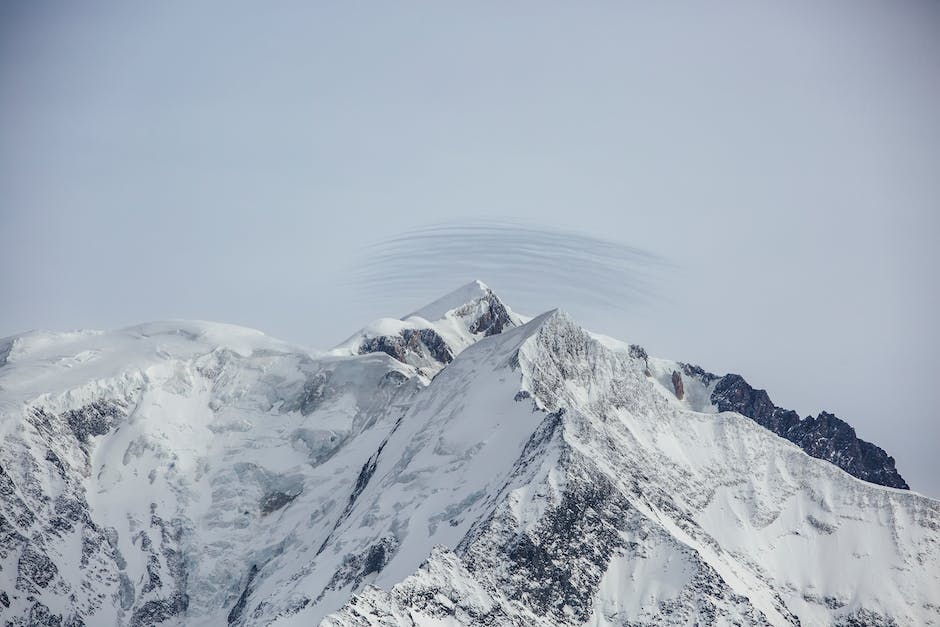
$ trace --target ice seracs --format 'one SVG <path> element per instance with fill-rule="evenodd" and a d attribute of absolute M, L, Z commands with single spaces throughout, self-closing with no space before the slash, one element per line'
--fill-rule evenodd
<path fill-rule="evenodd" d="M 648 356 L 642 349 L 588 333 L 558 310 L 529 319 L 510 311 L 485 284 L 473 283 L 402 319 L 382 319 L 328 353 L 308 351 L 238 327 L 195 322 L 156 323 L 109 333 L 29 334 L 0 341 L 0 549 L 0 618 L 14 625 L 385 625 L 938 624 L 940 615 L 940 504 L 919 494 L 859 480 L 834 452 L 855 450 L 824 445 L 828 431 L 815 431 L 817 460 L 765 419 L 763 395 L 693 366 Z M 742 393 L 715 396 L 722 380 Z"/>

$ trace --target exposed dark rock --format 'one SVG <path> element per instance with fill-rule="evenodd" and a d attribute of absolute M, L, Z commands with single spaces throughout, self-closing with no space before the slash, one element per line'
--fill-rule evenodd
<path fill-rule="evenodd" d="M 294 500 L 301 492 L 290 493 L 279 491 L 275 491 L 264 496 L 261 500 L 260 507 L 262 515 L 266 515 L 284 507 Z"/>
<path fill-rule="evenodd" d="M 680 362 L 679 364 L 682 370 L 682 373 L 689 377 L 697 378 L 707 385 L 721 377 L 706 371 L 699 366 Z"/>
<path fill-rule="evenodd" d="M 836 527 L 822 521 L 811 515 L 807 515 L 806 520 L 815 530 L 826 535 L 834 533 L 837 529 Z"/>
<path fill-rule="evenodd" d="M 239 598 L 228 614 L 227 621 L 229 625 L 233 625 L 239 621 L 246 605 L 250 594 L 252 584 L 258 572 L 258 566 L 255 564 L 250 567 L 245 586 Z"/>
<path fill-rule="evenodd" d="M 187 573 L 185 557 L 179 546 L 183 535 L 184 523 L 179 519 L 164 520 L 157 514 L 157 504 L 151 504 L 150 530 L 141 529 L 133 537 L 133 541 L 147 557 L 146 570 L 139 593 L 135 595 L 130 581 L 119 580 L 118 598 L 123 609 L 134 608 L 128 624 L 135 627 L 156 624 L 185 612 L 189 604 L 189 597 L 186 591 Z M 138 605 L 134 606 L 136 596 Z M 161 562 L 166 567 L 161 569 Z"/>
<path fill-rule="evenodd" d="M 377 450 L 364 464 L 360 471 L 353 489 L 348 498 L 347 503 L 328 536 L 318 548 L 317 555 L 321 553 L 330 542 L 332 538 L 332 534 L 339 526 L 350 514 L 358 498 L 365 489 L 374 473 L 377 467 L 378 460 L 391 435 L 391 433 L 386 438 L 379 446 Z M 392 433 L 397 429 L 401 421 L 400 418 L 391 432 Z"/>
<path fill-rule="evenodd" d="M 0 466 L 0 495 L 6 503 L 13 498 L 16 492 L 13 480 L 5 470 L 1 464 Z"/>
<path fill-rule="evenodd" d="M 721 411 L 733 411 L 753 419 L 759 424 L 799 446 L 811 456 L 828 461 L 856 477 L 876 484 L 903 489 L 910 489 L 896 469 L 894 459 L 878 446 L 858 438 L 853 428 L 842 420 L 831 414 L 822 411 L 817 418 L 808 417 L 801 420 L 796 412 L 775 406 L 766 391 L 752 388 L 739 374 L 729 374 L 719 380 L 711 396 L 711 402 Z"/>
<path fill-rule="evenodd" d="M 481 578 L 496 578 L 495 586 L 513 605 L 518 604 L 558 625 L 579 625 L 590 619 L 595 607 L 597 589 L 612 558 L 619 555 L 632 560 L 645 558 L 645 548 L 667 542 L 686 559 L 695 574 L 674 600 L 659 605 L 660 616 L 672 615 L 671 624 L 713 624 L 732 621 L 723 607 L 734 604 L 749 625 L 768 625 L 762 613 L 752 607 L 746 597 L 736 595 L 718 574 L 693 551 L 657 530 L 604 473 L 593 467 L 590 459 L 570 450 L 560 461 L 568 471 L 566 488 L 559 502 L 545 511 L 537 525 L 521 528 L 510 507 L 500 508 L 476 535 L 472 530 L 455 550 L 469 572 Z M 540 428 L 541 434 L 531 439 L 521 457 L 520 471 L 527 463 L 528 455 L 534 454 L 556 436 L 559 422 L 546 420 Z M 442 618 L 454 609 L 420 598 L 408 598 L 408 607 L 427 607 L 423 611 Z M 517 623 L 498 617 L 474 617 L 472 624 L 499 625 Z M 468 614 L 474 610 L 458 598 L 450 597 L 452 603 Z M 668 502 L 657 499 L 656 506 L 663 510 Z M 427 591 L 426 597 L 438 596 L 433 589 Z M 658 624 L 654 621 L 628 624 Z"/>
<path fill-rule="evenodd" d="M 162 581 L 159 575 L 159 559 L 156 554 L 151 553 L 149 556 L 146 568 L 147 574 L 147 578 L 141 590 L 144 595 L 155 590 L 162 586 Z"/>
<path fill-rule="evenodd" d="M 17 617 L 14 622 L 8 622 L 4 624 L 8 627 L 22 625 L 25 627 L 85 627 L 85 624 L 80 615 L 76 614 L 69 615 L 63 621 L 63 616 L 59 614 L 55 614 L 46 606 L 39 602 L 35 602 L 31 607 L 27 615 L 21 617 Z"/>
<path fill-rule="evenodd" d="M 51 449 L 47 449 L 45 456 L 45 460 L 53 464 L 56 468 L 60 477 L 66 479 L 67 477 L 66 470 L 62 462 L 56 453 Z"/>
<path fill-rule="evenodd" d="M 594 475 L 591 482 L 572 486 L 564 495 L 560 504 L 546 513 L 534 537 L 524 533 L 518 534 L 502 548 L 511 565 L 509 571 L 524 575 L 525 584 L 510 591 L 510 598 L 519 601 L 543 615 L 564 619 L 567 607 L 574 612 L 574 616 L 580 623 L 588 619 L 592 608 L 593 592 L 615 550 L 623 544 L 618 532 L 618 519 L 622 519 L 626 503 L 602 475 Z"/>
<path fill-rule="evenodd" d="M 30 608 L 28 618 L 26 624 L 32 627 L 62 627 L 62 615 L 52 614 L 47 606 L 37 601 Z"/>
<path fill-rule="evenodd" d="M 636 359 L 641 359 L 645 362 L 649 361 L 647 351 L 643 347 L 638 345 L 633 344 L 629 346 L 629 357 Z"/>
<path fill-rule="evenodd" d="M 382 442 L 377 451 L 364 464 L 357 478 L 356 483 L 348 500 L 347 510 L 353 505 L 358 497 L 365 488 L 375 471 L 377 466 L 378 459 L 387 441 Z"/>
<path fill-rule="evenodd" d="M 755 390 L 738 374 L 729 374 L 721 378 L 711 395 L 711 402 L 721 411 L 732 411 L 740 413 L 754 420 L 763 426 L 775 431 L 773 418 L 777 409 L 770 399 L 765 390 Z"/>
<path fill-rule="evenodd" d="M 879 447 L 869 442 L 859 439 L 852 427 L 832 414 L 821 412 L 817 418 L 808 417 L 790 429 L 785 436 L 813 456 L 822 459 L 827 459 L 856 477 L 877 484 L 903 489 L 909 489 L 908 485 L 895 469 L 895 460 Z"/>
<path fill-rule="evenodd" d="M 156 504 L 150 504 L 150 528 L 159 533 L 159 552 L 163 557 L 170 575 L 169 581 L 164 582 L 160 576 L 160 561 L 157 555 L 156 543 L 143 529 L 135 538 L 140 540 L 140 549 L 150 554 L 147 564 L 147 579 L 141 589 L 141 597 L 151 592 L 166 590 L 169 594 L 163 598 L 152 599 L 138 606 L 132 615 L 129 624 L 133 627 L 152 625 L 184 613 L 189 606 L 189 595 L 185 592 L 187 575 L 185 562 L 179 546 L 183 531 L 181 522 L 175 519 L 166 521 L 156 514 Z"/>
<path fill-rule="evenodd" d="M 58 572 L 57 567 L 46 554 L 36 547 L 35 543 L 29 542 L 26 546 L 19 558 L 17 567 L 18 571 L 17 587 L 27 589 L 31 586 L 26 582 L 31 582 L 40 588 L 46 588 Z"/>
<path fill-rule="evenodd" d="M 18 547 L 27 541 L 26 537 L 17 531 L 7 518 L 2 514 L 0 514 L 0 559 L 5 558 L 12 552 L 16 551 Z"/>
<path fill-rule="evenodd" d="M 672 373 L 671 379 L 676 397 L 681 401 L 684 397 L 684 389 L 682 377 L 679 372 L 674 370 Z"/>
<path fill-rule="evenodd" d="M 72 531 L 78 523 L 93 526 L 93 524 L 87 510 L 87 504 L 83 501 L 73 498 L 68 498 L 63 495 L 56 498 L 54 507 L 55 515 L 50 521 L 51 529 L 59 534 L 61 534 Z"/>
<path fill-rule="evenodd" d="M 178 593 L 168 598 L 148 601 L 137 608 L 133 614 L 129 623 L 131 627 L 148 627 L 159 623 L 186 611 L 189 604 L 189 598 L 187 594 Z"/>
<path fill-rule="evenodd" d="M 834 596 L 828 596 L 822 597 L 815 595 L 804 593 L 803 595 L 803 599 L 808 602 L 822 605 L 831 610 L 840 609 L 846 605 L 846 602 Z"/>
<path fill-rule="evenodd" d="M 452 362 L 454 358 L 453 350 L 437 332 L 429 327 L 422 329 L 403 329 L 399 334 L 364 338 L 358 349 L 359 354 L 382 352 L 401 362 L 415 365 L 414 359 L 409 360 L 410 355 L 418 360 L 428 359 L 443 365 Z M 456 316 L 470 319 L 467 328 L 474 335 L 492 336 L 500 333 L 506 328 L 514 325 L 508 310 L 492 292 L 487 290 L 481 298 L 465 305 L 454 312 Z"/>
<path fill-rule="evenodd" d="M 642 360 L 644 363 L 644 375 L 648 377 L 653 376 L 649 368 L 648 359 L 648 355 L 645 349 L 639 345 L 631 344 L 629 347 L 629 356 L 634 359 Z"/>
<path fill-rule="evenodd" d="M 408 363 L 408 355 L 427 356 L 441 364 L 446 364 L 452 362 L 454 355 L 441 336 L 432 329 L 403 329 L 400 334 L 393 336 L 382 336 L 363 339 L 359 349 L 359 354 L 382 352 L 403 363 Z"/>
<path fill-rule="evenodd" d="M 500 333 L 508 326 L 512 326 L 512 320 L 507 309 L 494 293 L 488 290 L 482 299 L 486 304 L 486 309 L 469 327 L 470 332 L 474 334 L 482 333 L 485 336 L 492 336 Z"/>
<path fill-rule="evenodd" d="M 4 607 L 9 608 L 10 604 L 10 600 L 6 592 L 4 591 L 0 591 L 0 605 L 3 605 Z"/>
<path fill-rule="evenodd" d="M 837 623 L 837 627 L 897 627 L 897 622 L 892 618 L 871 610 L 861 608 L 846 616 Z"/>
<path fill-rule="evenodd" d="M 359 347 L 358 354 L 364 354 L 378 352 L 382 352 L 401 362 L 405 363 L 405 348 L 404 339 L 400 336 L 380 336 L 378 337 L 368 337 L 363 339 Z"/>
<path fill-rule="evenodd" d="M 453 361 L 454 356 L 451 350 L 441 336 L 435 331 L 431 329 L 422 329 L 418 330 L 406 329 L 402 331 L 402 337 L 409 346 L 415 345 L 416 339 L 427 349 L 433 359 L 444 365 Z"/>
<path fill-rule="evenodd" d="M 385 567 L 398 547 L 398 541 L 392 537 L 386 537 L 371 546 L 361 554 L 348 554 L 320 595 L 318 601 L 330 590 L 339 590 L 351 584 L 353 590 L 358 589 L 364 578 L 371 574 L 379 572 Z"/>
<path fill-rule="evenodd" d="M 76 410 L 66 411 L 63 416 L 77 439 L 81 442 L 87 442 L 88 438 L 92 436 L 104 435 L 121 419 L 126 416 L 126 405 L 112 400 L 99 400 Z"/>
<path fill-rule="evenodd" d="M 375 572 L 379 572 L 387 564 L 389 557 L 389 548 L 392 544 L 383 539 L 383 541 L 371 546 L 363 562 L 363 567 L 361 573 L 363 577 Z"/>

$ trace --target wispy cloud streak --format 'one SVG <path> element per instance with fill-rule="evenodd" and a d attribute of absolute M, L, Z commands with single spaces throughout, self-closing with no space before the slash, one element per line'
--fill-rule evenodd
<path fill-rule="evenodd" d="M 659 277 L 671 266 L 666 260 L 645 250 L 615 241 L 574 232 L 515 223 L 485 222 L 440 224 L 412 230 L 381 240 L 365 248 L 353 271 L 353 284 L 369 296 L 392 295 L 425 298 L 473 279 L 481 279 L 525 306 L 588 306 L 618 309 L 658 300 Z"/>

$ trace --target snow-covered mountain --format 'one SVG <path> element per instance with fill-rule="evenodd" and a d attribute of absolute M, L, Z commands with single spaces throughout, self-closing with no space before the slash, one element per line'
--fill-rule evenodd
<path fill-rule="evenodd" d="M 940 624 L 940 503 L 907 490 L 890 457 L 831 414 L 801 420 L 735 374 L 720 377 L 688 364 L 650 357 L 642 348 L 589 333 L 557 310 L 530 319 L 512 312 L 485 284 L 473 283 L 400 320 L 378 320 L 330 352 L 311 352 L 242 328 L 206 322 L 153 323 L 114 332 L 29 333 L 0 340 L 0 619 L 11 625 L 403 625 Z"/>

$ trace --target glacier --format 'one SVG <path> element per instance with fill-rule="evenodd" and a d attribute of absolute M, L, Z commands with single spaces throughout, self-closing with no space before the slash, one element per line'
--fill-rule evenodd
<path fill-rule="evenodd" d="M 842 420 L 795 418 L 735 375 L 718 376 L 690 364 L 648 356 L 641 347 L 591 333 L 557 309 L 532 318 L 510 310 L 485 284 L 474 282 L 400 319 L 377 320 L 329 351 L 310 351 L 240 327 L 192 320 L 151 323 L 112 332 L 27 333 L 0 340 L 0 617 L 8 625 L 594 625 L 928 625 L 940 622 L 940 503 L 909 490 L 886 452 L 858 438 Z"/>

